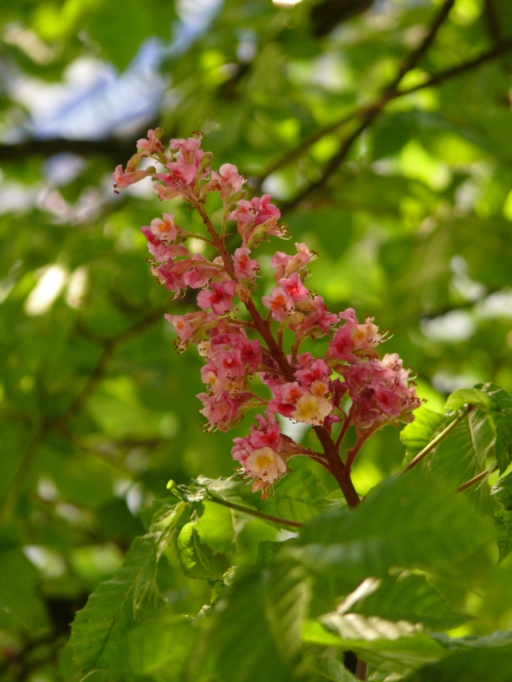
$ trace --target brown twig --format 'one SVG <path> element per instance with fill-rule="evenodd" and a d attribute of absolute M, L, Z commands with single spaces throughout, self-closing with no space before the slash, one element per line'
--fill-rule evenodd
<path fill-rule="evenodd" d="M 460 493 L 473 486 L 483 480 L 487 477 L 494 471 L 496 467 L 492 464 L 489 468 L 481 472 L 457 488 L 455 492 Z"/>

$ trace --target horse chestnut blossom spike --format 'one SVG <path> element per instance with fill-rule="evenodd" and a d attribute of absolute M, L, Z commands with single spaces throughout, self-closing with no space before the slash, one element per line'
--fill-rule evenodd
<path fill-rule="evenodd" d="M 162 201 L 179 198 L 198 213 L 207 234 L 192 234 L 178 226 L 173 213 L 165 212 L 141 229 L 147 240 L 152 274 L 176 297 L 197 288 L 197 309 L 182 315 L 165 315 L 177 334 L 176 348 L 181 351 L 194 344 L 205 363 L 200 374 L 206 390 L 198 395 L 208 431 L 233 429 L 250 410 L 257 410 L 249 435 L 235 438 L 232 453 L 242 476 L 252 482 L 252 489 L 266 496 L 273 485 L 286 474 L 291 456 L 310 456 L 335 477 L 350 507 L 360 503 L 350 477 L 351 465 L 367 438 L 384 425 L 413 421 L 413 412 L 420 404 L 410 373 L 395 352 L 380 357 L 377 347 L 390 336 L 380 331 L 371 316 L 360 322 L 352 307 L 338 313 L 329 311 L 323 299 L 306 287 L 307 267 L 316 256 L 304 243 L 296 243 L 292 253 L 276 251 L 271 260 L 275 282 L 273 289 L 258 300 L 269 312 L 264 318 L 257 303 L 259 264 L 253 250 L 272 237 L 286 238 L 286 229 L 279 223 L 280 213 L 269 195 L 247 199 L 242 187 L 245 181 L 235 165 L 224 162 L 217 171 L 211 169 L 213 154 L 201 150 L 202 136 L 198 133 L 187 139 L 172 139 L 167 148 L 161 143 L 162 132 L 159 128 L 137 143 L 138 152 L 130 159 L 126 168 L 118 166 L 113 175 L 116 191 L 151 176 L 155 192 Z M 300 444 L 281 432 L 279 415 L 310 426 L 318 441 L 318 451 Z M 327 337 L 327 351 L 324 356 L 298 352 L 303 340 Z M 202 240 L 210 253 L 192 253 L 186 243 L 191 236 Z M 344 439 L 350 426 L 355 432 L 355 445 L 347 451 Z M 217 194 L 223 209 L 209 212 L 209 197 Z M 255 381 L 267 387 L 267 397 L 252 389 Z M 139 162 L 150 157 L 156 164 L 139 170 Z M 286 348 L 283 338 L 292 339 Z M 236 245 L 232 253 L 227 243 Z"/>

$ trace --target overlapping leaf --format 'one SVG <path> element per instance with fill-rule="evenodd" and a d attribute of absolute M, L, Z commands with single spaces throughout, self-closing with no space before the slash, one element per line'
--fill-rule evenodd
<path fill-rule="evenodd" d="M 302 547 L 291 550 L 311 571 L 319 575 L 336 576 L 352 589 L 361 581 L 368 577 L 385 577 L 390 567 L 419 567 L 448 575 L 461 577 L 461 562 L 481 548 L 493 535 L 491 527 L 458 496 L 436 479 L 426 476 L 419 471 L 414 470 L 397 478 L 385 481 L 379 485 L 368 499 L 353 512 L 333 512 L 311 521 L 301 533 Z"/>

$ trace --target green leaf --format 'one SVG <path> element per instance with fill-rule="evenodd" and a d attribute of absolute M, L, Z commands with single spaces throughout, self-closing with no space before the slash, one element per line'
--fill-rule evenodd
<path fill-rule="evenodd" d="M 329 499 L 329 494 L 333 491 L 332 481 L 319 465 L 306 457 L 296 457 L 292 462 L 292 472 L 281 479 L 275 486 L 275 493 L 273 497 L 269 497 L 265 500 L 261 500 L 258 504 L 258 508 L 266 513 L 295 521 L 306 522 L 323 511 L 344 505 L 343 500 Z"/>
<path fill-rule="evenodd" d="M 512 678 L 512 649 L 503 647 L 503 649 L 497 648 L 467 650 L 456 652 L 447 657 L 441 662 L 426 666 L 408 678 L 407 682 L 454 682 L 459 680 L 466 682 L 482 682 L 482 680 L 492 680 L 492 682 L 509 682 Z"/>
<path fill-rule="evenodd" d="M 158 682 L 182 682 L 186 676 L 186 667 L 199 633 L 198 623 L 187 617 L 179 617 L 164 611 L 161 616 L 146 623 L 130 631 L 128 638 L 129 650 L 129 658 L 132 671 L 139 675 L 147 675 Z"/>
<path fill-rule="evenodd" d="M 48 631 L 51 627 L 44 603 L 38 589 L 38 572 L 20 548 L 7 548 L 0 552 L 0 628 L 11 629 L 15 631 L 20 630 L 35 638 Z"/>
<path fill-rule="evenodd" d="M 121 567 L 112 579 L 100 584 L 90 597 L 84 609 L 78 612 L 72 626 L 72 633 L 70 641 L 76 659 L 85 673 L 98 669 L 115 669 L 124 670 L 128 668 L 126 634 L 144 616 L 162 607 L 163 601 L 156 585 L 157 556 L 154 538 L 150 536 L 135 538 Z"/>
<path fill-rule="evenodd" d="M 498 534 L 497 541 L 499 553 L 499 562 L 503 561 L 508 556 L 512 550 L 512 511 L 499 510 L 495 515 L 495 523 L 497 527 L 497 532 Z"/>
<path fill-rule="evenodd" d="M 351 590 L 367 577 L 385 577 L 390 567 L 417 567 L 461 578 L 467 570 L 466 580 L 471 578 L 469 567 L 462 568 L 461 562 L 478 551 L 493 535 L 491 527 L 460 497 L 456 495 L 440 481 L 416 469 L 398 477 L 383 481 L 361 505 L 351 512 L 334 512 L 318 517 L 305 526 L 300 535 L 302 547 L 287 550 L 299 559 L 316 575 L 337 577 Z"/>
<path fill-rule="evenodd" d="M 259 542 L 258 547 L 258 557 L 257 561 L 259 565 L 265 567 L 266 565 L 274 563 L 278 554 L 283 547 L 285 543 L 273 541 L 265 540 Z"/>
<path fill-rule="evenodd" d="M 448 410 L 455 411 L 466 405 L 470 405 L 479 407 L 484 410 L 488 410 L 491 405 L 491 400 L 488 395 L 477 388 L 467 388 L 455 390 L 448 398 L 443 409 Z"/>
<path fill-rule="evenodd" d="M 305 457 L 295 457 L 292 462 L 292 471 L 275 485 L 274 495 L 263 500 L 259 493 L 251 493 L 250 488 L 236 477 L 216 480 L 201 476 L 189 486 L 169 484 L 171 492 L 182 499 L 193 502 L 216 498 L 273 516 L 294 521 L 303 522 L 307 521 L 322 511 L 345 505 L 341 497 L 330 497 L 336 488 L 334 480 L 317 464 Z M 290 528 L 285 524 L 280 524 L 285 528 Z M 276 521 L 267 521 L 275 525 Z M 244 512 L 234 512 L 239 514 Z"/>
<path fill-rule="evenodd" d="M 509 467 L 512 460 L 512 412 L 505 415 L 500 415 L 500 418 L 493 417 L 496 425 L 496 457 L 499 467 L 499 473 L 502 474 Z"/>
<path fill-rule="evenodd" d="M 496 435 L 496 457 L 499 467 L 499 473 L 502 474 L 508 467 L 512 460 L 512 399 L 508 393 L 503 389 L 493 384 L 489 383 L 481 386 L 482 390 L 491 400 L 491 409 L 490 416 Z"/>
<path fill-rule="evenodd" d="M 277 607 L 271 602 L 278 593 L 279 583 L 261 573 L 254 572 L 236 581 L 224 597 L 218 602 L 210 619 L 208 631 L 202 644 L 202 655 L 197 657 L 191 676 L 194 680 L 194 669 L 198 676 L 205 671 L 213 671 L 210 677 L 227 682 L 261 682 L 261 680 L 275 680 L 281 682 L 291 682 L 295 679 L 289 666 L 282 654 L 280 645 L 276 639 L 275 625 L 279 624 L 280 630 L 277 634 L 279 638 L 288 639 L 287 628 L 295 633 L 297 627 L 295 606 L 286 600 Z M 290 622 L 286 622 L 286 615 L 291 608 L 292 617 Z M 282 621 L 280 614 L 285 617 Z"/>
<path fill-rule="evenodd" d="M 195 524 L 195 530 L 198 534 L 202 542 L 208 545 L 214 554 L 221 552 L 225 553 L 234 550 L 233 539 L 234 539 L 233 516 L 233 512 L 228 508 L 205 500 L 203 503 L 203 512 L 200 518 Z"/>
<path fill-rule="evenodd" d="M 442 646 L 428 635 L 423 633 L 416 627 L 404 621 L 395 623 L 375 617 L 366 617 L 355 614 L 341 615 L 333 612 L 322 617 L 321 622 L 309 621 L 303 629 L 303 638 L 305 642 L 353 651 L 364 660 L 386 670 L 404 672 L 412 670 L 428 662 L 436 661 L 443 657 L 445 652 Z"/>
<path fill-rule="evenodd" d="M 304 665 L 307 671 L 306 682 L 356 682 L 356 678 L 345 667 L 341 661 L 331 655 L 328 657 L 324 652 L 323 656 L 314 658 L 313 656 L 308 657 Z"/>
<path fill-rule="evenodd" d="M 459 422 L 455 428 L 436 448 L 428 463 L 432 472 L 438 474 L 449 484 L 455 488 L 472 478 L 486 469 L 488 465 L 486 461 L 494 455 L 495 435 L 488 413 L 479 409 L 472 411 Z M 487 493 L 488 489 L 486 487 L 482 492 Z"/>
<path fill-rule="evenodd" d="M 511 472 L 497 481 L 491 488 L 491 493 L 507 511 L 512 511 L 512 472 Z"/>
<path fill-rule="evenodd" d="M 452 419 L 445 415 L 434 412 L 423 406 L 414 412 L 415 416 L 414 421 L 406 426 L 400 433 L 400 439 L 407 449 L 406 462 L 410 461 L 417 454 L 427 446 L 433 439 L 448 423 Z"/>
<path fill-rule="evenodd" d="M 345 601 L 350 603 L 348 610 L 365 616 L 376 616 L 391 621 L 405 620 L 413 624 L 421 623 L 431 629 L 440 630 L 452 628 L 467 620 L 467 616 L 455 612 L 437 590 L 428 583 L 426 576 L 413 574 L 405 572 L 397 576 L 390 576 L 381 580 L 369 579 L 357 588 L 356 592 L 349 596 Z M 366 585 L 368 589 L 361 589 Z"/>
<path fill-rule="evenodd" d="M 291 661 L 295 660 L 301 646 L 301 629 L 304 621 L 311 596 L 311 579 L 300 565 L 292 562 L 278 562 L 269 569 L 264 571 L 262 576 L 266 597 L 266 614 L 282 657 Z"/>
<path fill-rule="evenodd" d="M 183 526 L 177 539 L 177 544 L 178 556 L 184 573 L 189 577 L 199 579 L 220 580 L 227 567 L 214 557 L 212 552 L 208 545 L 202 542 L 198 533 L 195 528 L 197 522 L 189 522 Z"/>

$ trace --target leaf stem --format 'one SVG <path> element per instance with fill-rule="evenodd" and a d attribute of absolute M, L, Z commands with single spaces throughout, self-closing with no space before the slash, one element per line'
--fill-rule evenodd
<path fill-rule="evenodd" d="M 495 470 L 496 466 L 497 465 L 493 464 L 489 468 L 481 472 L 457 488 L 455 492 L 460 493 L 473 486 L 483 480 L 487 477 Z"/>
<path fill-rule="evenodd" d="M 460 413 L 456 419 L 455 419 L 411 460 L 399 473 L 399 475 L 413 468 L 431 452 L 438 446 L 441 441 L 453 431 L 456 427 L 470 412 L 473 408 L 472 406 L 468 406 Z"/>
<path fill-rule="evenodd" d="M 208 496 L 208 500 L 215 503 L 255 517 L 274 522 L 280 525 L 287 525 L 293 527 L 301 528 L 304 524 L 303 523 L 286 519 L 248 508 L 238 504 L 229 502 L 220 498 L 213 496 L 211 492 L 207 490 Z"/>

